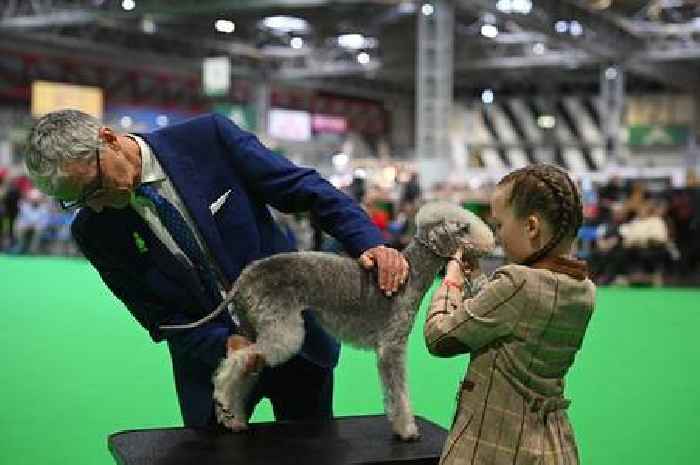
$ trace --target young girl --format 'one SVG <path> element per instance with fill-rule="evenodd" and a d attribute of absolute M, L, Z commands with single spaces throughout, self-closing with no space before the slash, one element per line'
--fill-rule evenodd
<path fill-rule="evenodd" d="M 581 197 L 565 171 L 550 165 L 534 165 L 512 172 L 500 181 L 491 201 L 491 210 L 505 255 L 513 263 L 497 270 L 490 280 L 486 280 L 475 262 L 463 263 L 460 251 L 448 264 L 444 281 L 433 297 L 425 328 L 426 345 L 433 355 L 445 357 L 463 353 L 471 353 L 469 368 L 460 389 L 456 414 L 441 457 L 441 464 L 487 464 L 492 465 L 557 464 L 578 465 L 578 454 L 573 432 L 566 411 L 570 402 L 563 397 L 565 375 L 571 366 L 580 347 L 594 306 L 595 287 L 588 278 L 586 264 L 570 257 L 573 240 L 582 221 Z"/>

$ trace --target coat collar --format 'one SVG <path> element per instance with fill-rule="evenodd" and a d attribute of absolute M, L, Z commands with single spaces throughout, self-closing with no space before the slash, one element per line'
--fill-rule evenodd
<path fill-rule="evenodd" d="M 589 277 L 588 264 L 584 261 L 560 256 L 555 256 L 553 257 L 544 257 L 531 265 L 532 268 L 545 269 L 558 273 L 565 274 L 577 280 L 583 280 Z"/>

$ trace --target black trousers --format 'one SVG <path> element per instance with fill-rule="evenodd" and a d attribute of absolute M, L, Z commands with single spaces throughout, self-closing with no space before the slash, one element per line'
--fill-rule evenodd
<path fill-rule="evenodd" d="M 252 391 L 247 401 L 246 410 L 249 418 L 258 404 L 263 398 L 268 398 L 272 405 L 276 421 L 320 420 L 333 418 L 333 395 L 334 375 L 333 368 L 325 368 L 311 362 L 301 356 L 297 355 L 284 364 L 274 368 L 265 367 L 261 373 L 259 381 Z M 216 431 L 223 432 L 229 431 L 218 423 L 212 406 L 212 412 L 208 424 L 199 426 Z"/>
<path fill-rule="evenodd" d="M 276 420 L 294 420 L 327 419 L 333 416 L 332 406 L 333 400 L 333 369 L 321 367 L 309 361 L 298 354 L 286 363 L 274 368 L 267 367 L 263 369 L 259 381 L 251 393 L 247 403 L 247 414 L 251 415 L 255 407 L 262 398 L 268 398 L 271 402 Z"/>

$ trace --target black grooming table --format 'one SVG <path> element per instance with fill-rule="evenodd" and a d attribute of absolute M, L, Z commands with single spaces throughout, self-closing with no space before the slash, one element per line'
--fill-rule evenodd
<path fill-rule="evenodd" d="M 119 465 L 303 465 L 379 464 L 406 465 L 437 465 L 447 431 L 437 425 L 422 418 L 417 419 L 422 438 L 416 442 L 403 442 L 393 437 L 387 419 L 383 416 L 340 417 L 323 423 L 289 422 L 252 424 L 249 432 L 236 433 L 185 428 L 170 428 L 124 431 L 109 435 L 108 448 Z"/>

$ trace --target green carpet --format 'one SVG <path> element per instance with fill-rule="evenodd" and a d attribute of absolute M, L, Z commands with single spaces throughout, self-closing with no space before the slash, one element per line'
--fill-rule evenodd
<path fill-rule="evenodd" d="M 0 299 L 2 311 L 0 365 L 3 374 L 0 389 L 0 465 L 92 465 L 113 463 L 105 445 L 107 435 L 118 430 L 180 425 L 166 347 L 154 344 L 103 285 L 95 271 L 85 261 L 56 258 L 19 258 L 0 256 Z M 600 289 L 595 313 L 587 339 L 568 380 L 567 396 L 574 400 L 570 411 L 579 444 L 582 465 L 645 465 L 696 464 L 700 455 L 699 376 L 693 372 L 700 367 L 700 350 L 696 335 L 700 326 L 699 291 Z M 468 358 L 436 359 L 427 355 L 422 342 L 423 308 L 411 339 L 409 359 L 410 384 L 416 413 L 446 426 L 451 419 L 457 385 L 465 369 Z M 335 411 L 337 415 L 380 413 L 382 408 L 373 354 L 345 348 L 336 376 Z M 257 421 L 272 419 L 269 404 L 262 404 L 254 414 Z"/>

